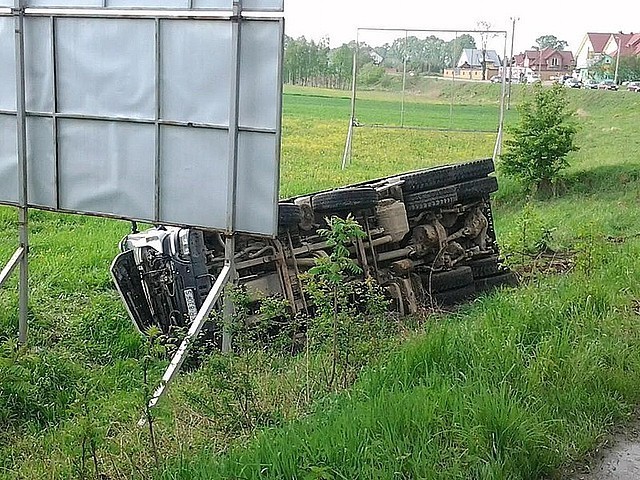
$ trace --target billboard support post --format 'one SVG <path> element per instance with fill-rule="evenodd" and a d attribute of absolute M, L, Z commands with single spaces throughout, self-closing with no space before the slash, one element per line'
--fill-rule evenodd
<path fill-rule="evenodd" d="M 177 375 L 191 348 L 213 308 L 223 292 L 225 286 L 229 280 L 231 271 L 230 265 L 225 264 L 217 278 L 213 286 L 200 309 L 196 317 L 192 323 L 188 332 L 182 341 L 163 376 L 160 384 L 149 401 L 149 408 L 155 407 Z M 146 417 L 142 417 L 138 423 L 139 426 L 143 426 L 146 421 Z"/>
<path fill-rule="evenodd" d="M 24 7 L 23 0 L 15 0 L 15 7 L 11 10 L 14 18 L 15 38 L 16 85 L 17 150 L 18 162 L 18 197 L 19 203 L 18 208 L 19 216 L 18 221 L 20 246 L 11 261 L 19 259 L 19 327 L 18 342 L 24 345 L 27 341 L 28 329 L 28 304 L 29 300 L 28 279 L 28 257 L 29 245 L 28 222 L 28 196 L 27 163 L 26 118 L 26 84 L 24 42 Z M 13 270 L 15 264 L 10 262 L 6 267 L 7 275 Z"/>
<path fill-rule="evenodd" d="M 235 284 L 235 239 L 234 234 L 236 225 L 237 187 L 239 124 L 240 80 L 241 38 L 242 0 L 233 0 L 232 32 L 231 83 L 229 119 L 229 134 L 228 147 L 229 163 L 227 209 L 227 234 L 225 242 L 225 262 L 230 268 L 230 281 Z M 223 353 L 231 352 L 232 334 L 232 327 L 234 308 L 231 295 L 228 291 L 224 297 L 223 316 L 223 328 L 222 349 Z"/>

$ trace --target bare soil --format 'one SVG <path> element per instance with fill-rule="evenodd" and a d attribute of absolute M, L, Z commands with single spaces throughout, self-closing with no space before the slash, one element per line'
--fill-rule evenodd
<path fill-rule="evenodd" d="M 578 464 L 571 466 L 561 478 L 568 480 L 640 480 L 640 419 L 636 414 L 636 420 L 606 438 L 602 445 L 598 448 L 584 464 Z"/>

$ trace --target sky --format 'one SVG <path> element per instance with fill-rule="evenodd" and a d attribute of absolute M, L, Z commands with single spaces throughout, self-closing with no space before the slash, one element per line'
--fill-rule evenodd
<path fill-rule="evenodd" d="M 296 38 L 304 35 L 308 39 L 318 40 L 329 36 L 331 46 L 335 47 L 354 39 L 358 28 L 388 28 L 438 30 L 442 29 L 461 30 L 478 30 L 478 22 L 487 22 L 492 30 L 504 30 L 509 32 L 508 42 L 511 42 L 512 18 L 518 18 L 515 25 L 514 50 L 516 54 L 535 45 L 535 39 L 543 35 L 553 35 L 570 43 L 566 49 L 576 53 L 586 32 L 640 32 L 640 0 L 623 0 L 610 3 L 591 0 L 577 2 L 542 0 L 518 2 L 498 0 L 494 1 L 448 0 L 435 1 L 421 0 L 395 0 L 391 1 L 369 0 L 285 0 L 285 10 L 286 34 Z M 505 37 L 498 37 L 489 48 L 494 48 L 502 55 Z M 363 30 L 361 40 L 376 46 L 376 36 Z"/>

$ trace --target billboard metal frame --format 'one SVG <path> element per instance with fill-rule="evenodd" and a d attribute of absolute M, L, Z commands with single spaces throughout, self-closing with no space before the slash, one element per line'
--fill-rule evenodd
<path fill-rule="evenodd" d="M 18 208 L 19 246 L 6 265 L 0 272 L 0 289 L 19 266 L 19 343 L 26 344 L 28 336 L 29 277 L 28 272 L 29 244 L 29 232 L 28 217 L 30 205 L 28 196 L 27 116 L 38 116 L 38 113 L 26 112 L 26 78 L 24 20 L 26 16 L 44 16 L 53 19 L 63 16 L 97 18 L 154 18 L 156 25 L 156 44 L 158 40 L 158 24 L 161 18 L 188 18 L 226 20 L 231 22 L 231 90 L 228 108 L 229 118 L 227 142 L 228 163 L 227 200 L 225 215 L 225 261 L 222 269 L 163 377 L 160 385 L 152 397 L 149 406 L 154 407 L 176 376 L 192 345 L 214 306 L 223 294 L 226 284 L 235 281 L 236 274 L 234 265 L 237 203 L 239 148 L 239 132 L 253 129 L 239 126 L 240 106 L 241 22 L 252 18 L 243 17 L 243 0 L 233 0 L 233 11 L 226 13 L 198 10 L 164 10 L 160 8 L 146 9 L 92 9 L 72 7 L 46 8 L 27 7 L 27 0 L 14 0 L 14 8 L 0 7 L 0 15 L 13 17 L 15 30 L 16 94 L 16 111 L 2 112 L 16 117 L 17 125 L 18 189 L 18 203 L 2 202 Z M 228 294 L 224 300 L 223 351 L 230 352 L 233 305 Z M 53 126 L 55 134 L 57 118 L 79 118 L 102 120 L 97 116 L 58 114 L 55 106 L 58 100 L 54 91 L 53 102 L 53 115 L 40 115 L 54 118 Z M 282 44 L 281 40 L 278 57 L 278 86 L 280 103 L 282 96 Z M 277 115 L 275 131 L 264 132 L 276 135 L 276 149 L 280 143 L 281 125 L 281 115 Z M 158 133 L 160 121 L 157 114 L 155 121 L 123 118 L 119 121 L 155 124 Z M 159 184 L 158 171 L 156 167 L 156 185 L 155 208 L 158 213 L 159 197 L 157 188 Z M 100 213 L 101 217 L 137 220 L 133 218 Z M 283 22 L 283 17 L 273 18 L 262 16 L 254 19 Z M 45 208 L 35 205 L 38 209 L 72 213 L 80 213 L 61 209 Z M 277 209 L 278 193 L 274 199 L 274 209 Z M 223 128 L 215 125 L 201 125 L 208 128 Z M 282 11 L 281 9 L 264 9 L 265 12 Z M 57 188 L 57 206 L 61 205 Z M 180 122 L 168 122 L 172 125 L 181 126 Z M 156 96 L 160 87 L 156 81 Z M 254 12 L 260 10 L 253 8 L 246 11 Z M 156 163 L 160 156 L 156 151 Z M 53 58 L 54 72 L 55 77 L 55 58 Z M 55 28 L 51 33 L 55 38 Z"/>
<path fill-rule="evenodd" d="M 470 33 L 483 34 L 504 35 L 503 62 L 507 54 L 507 40 L 508 32 L 504 30 L 475 30 L 425 29 L 389 28 L 359 27 L 356 32 L 356 38 L 353 61 L 351 107 L 351 112 L 347 136 L 342 161 L 342 170 L 351 164 L 354 132 L 356 127 L 360 126 L 356 118 L 358 60 L 360 45 L 360 32 L 399 32 L 405 34 L 405 43 L 409 33 L 446 33 L 455 34 L 457 39 L 458 34 Z M 506 69 L 502 67 L 501 82 L 501 93 L 497 135 L 493 155 L 494 160 L 500 155 L 504 131 L 504 124 L 506 93 Z M 434 129 L 422 127 L 408 127 L 404 125 L 407 66 L 407 56 L 403 60 L 403 74 L 401 108 L 401 126 L 383 128 L 403 129 L 449 131 L 448 129 Z M 455 83 L 455 73 L 451 81 Z"/>
<path fill-rule="evenodd" d="M 24 41 L 24 21 L 25 11 L 24 0 L 15 0 L 14 7 L 7 12 L 14 18 L 16 77 L 16 109 L 17 131 L 18 182 L 18 216 L 19 246 L 7 264 L 0 273 L 0 288 L 4 285 L 15 269 L 19 266 L 19 326 L 18 341 L 22 344 L 26 343 L 28 334 L 28 312 L 29 290 L 28 262 L 29 242 L 28 217 L 27 145 L 26 136 L 26 92 Z"/>
<path fill-rule="evenodd" d="M 218 225 L 194 222 L 185 223 L 163 217 L 161 202 L 161 160 L 160 145 L 161 129 L 165 127 L 181 127 L 212 132 L 228 132 L 229 138 L 233 138 L 234 146 L 228 151 L 229 159 L 233 153 L 237 163 L 239 133 L 249 135 L 256 134 L 275 137 L 274 143 L 278 149 L 281 141 L 281 115 L 277 115 L 274 126 L 253 126 L 240 124 L 240 93 L 238 85 L 240 81 L 240 28 L 234 33 L 236 23 L 278 23 L 283 31 L 283 18 L 266 15 L 260 16 L 244 16 L 240 0 L 235 0 L 240 7 L 237 12 L 217 11 L 152 9 L 143 10 L 121 9 L 57 8 L 31 8 L 9 9 L 0 7 L 0 18 L 20 17 L 20 27 L 16 26 L 16 38 L 20 34 L 21 48 L 15 41 L 17 86 L 16 93 L 18 104 L 22 96 L 25 104 L 24 111 L 16 104 L 16 110 L 0 109 L 0 117 L 15 117 L 19 128 L 24 128 L 24 133 L 18 132 L 18 162 L 21 167 L 21 137 L 26 138 L 27 120 L 23 122 L 19 118 L 22 114 L 28 119 L 50 119 L 52 131 L 53 181 L 55 192 L 54 200 L 49 204 L 35 201 L 27 196 L 27 207 L 62 213 L 87 215 L 122 220 L 180 226 L 187 224 L 191 227 L 228 233 L 235 232 L 253 235 L 264 235 L 275 236 L 277 229 L 277 211 L 278 193 L 276 188 L 272 199 L 273 209 L 270 232 L 248 228 L 231 221 L 229 209 L 232 203 L 235 209 L 237 198 L 234 191 L 228 190 L 225 219 Z M 142 19 L 155 22 L 155 114 L 147 118 L 127 115 L 70 113 L 59 111 L 58 73 L 56 67 L 59 58 L 56 54 L 56 19 Z M 115 125 L 153 126 L 155 131 L 153 213 L 147 216 L 120 214 L 111 212 L 83 210 L 65 204 L 61 199 L 62 181 L 58 136 L 61 122 L 74 120 L 85 121 L 109 122 Z M 229 22 L 232 27 L 230 74 L 231 91 L 229 101 L 234 107 L 228 110 L 228 124 L 161 118 L 161 103 L 161 25 L 163 20 L 208 20 Z M 31 18 L 47 18 L 50 24 L 51 58 L 52 71 L 51 86 L 52 112 L 28 109 L 26 96 L 27 78 L 24 49 L 23 20 L 25 16 Z M 278 68 L 278 87 L 277 98 L 282 99 L 282 68 Z M 19 197 L 16 201 L 0 199 L 0 204 L 19 207 L 22 203 Z M 283 46 L 281 43 L 277 61 L 281 65 L 283 61 Z M 235 175 L 238 171 L 237 166 L 228 169 L 228 175 Z M 273 181 L 275 185 L 279 180 L 279 172 L 276 167 Z M 274 154 L 279 165 L 279 151 Z M 22 185 L 21 176 L 17 181 Z M 24 92 L 20 94 L 20 85 Z M 281 105 L 277 109 L 281 114 Z M 24 151 L 28 148 L 25 142 Z"/>

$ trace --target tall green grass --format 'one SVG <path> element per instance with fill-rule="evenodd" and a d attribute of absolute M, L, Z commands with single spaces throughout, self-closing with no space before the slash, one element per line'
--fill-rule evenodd
<path fill-rule="evenodd" d="M 312 418 L 260 435 L 252 444 L 223 457 L 211 456 L 211 452 L 182 456 L 162 478 L 180 479 L 247 478 L 460 478 L 486 478 L 531 479 L 548 477 L 568 459 L 578 457 L 594 447 L 606 428 L 626 419 L 640 399 L 637 380 L 640 375 L 640 329 L 631 306 L 639 291 L 640 271 L 636 259 L 640 251 L 640 241 L 613 248 L 613 256 L 590 271 L 578 271 L 567 277 L 542 278 L 517 290 L 507 290 L 482 298 L 458 314 L 426 323 L 424 332 L 407 343 L 383 363 L 371 369 L 349 394 L 342 395 L 330 404 L 320 406 Z"/>

